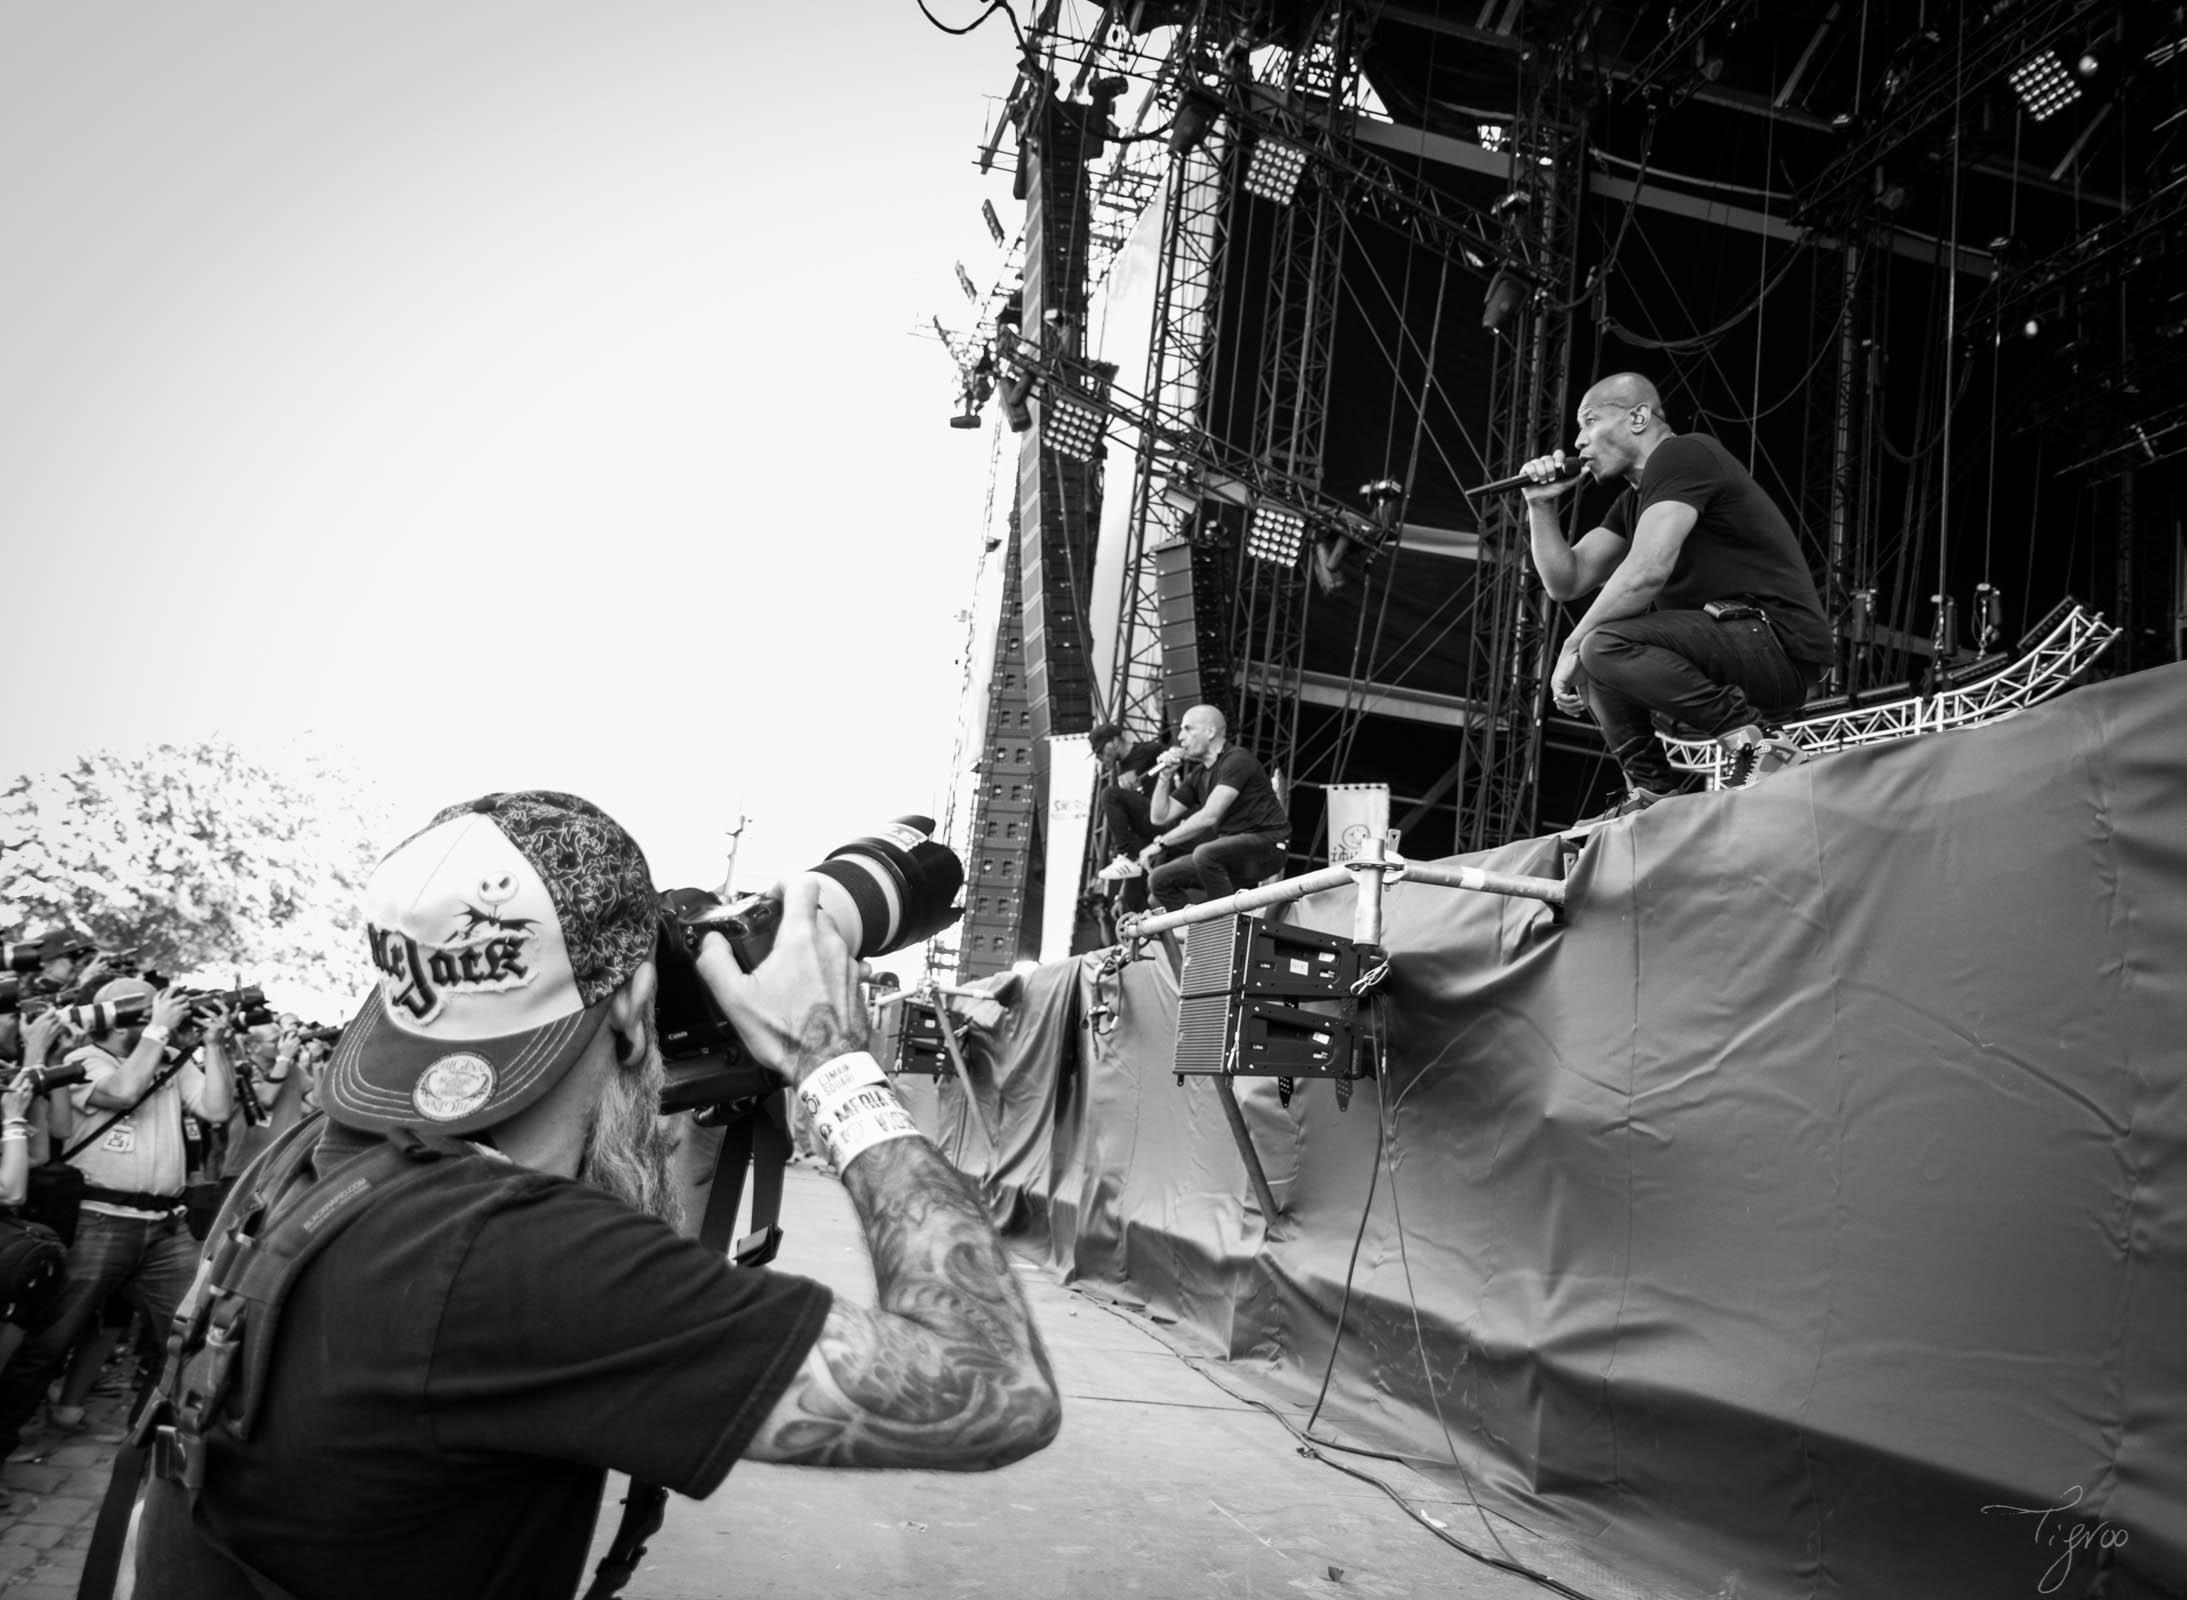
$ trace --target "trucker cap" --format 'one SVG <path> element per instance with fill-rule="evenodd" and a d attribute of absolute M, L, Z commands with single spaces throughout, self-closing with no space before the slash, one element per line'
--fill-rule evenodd
<path fill-rule="evenodd" d="M 378 982 L 321 1072 L 318 1097 L 332 1119 L 348 1126 L 382 1132 L 405 1124 L 458 1135 L 493 1126 L 538 1100 L 582 1053 L 605 1020 L 608 999 L 655 950 L 659 901 L 642 851 L 615 821 L 584 799 L 555 791 L 497 793 L 443 811 L 379 863 L 364 892 L 367 935 Z"/>

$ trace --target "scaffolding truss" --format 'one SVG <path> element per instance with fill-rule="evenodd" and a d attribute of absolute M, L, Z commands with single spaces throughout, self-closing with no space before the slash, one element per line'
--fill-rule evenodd
<path fill-rule="evenodd" d="M 1284 480 L 1318 490 L 1322 480 L 1332 361 L 1346 229 L 1340 197 L 1323 181 L 1327 163 L 1312 159 L 1333 145 L 1332 112 L 1346 98 L 1353 69 L 1349 9 L 1334 4 L 1325 10 L 1310 45 L 1290 59 L 1281 99 L 1267 99 L 1245 156 L 1249 192 L 1256 164 L 1266 176 L 1258 198 L 1238 203 L 1276 208 L 1255 393 L 1252 445 L 1255 456 Z M 1243 563 L 1230 625 L 1230 655 L 1240 673 L 1233 736 L 1274 774 L 1294 777 L 1307 616 L 1313 593 L 1295 553 L 1304 543 L 1306 519 L 1299 518 L 1297 543 L 1285 543 L 1293 559 L 1249 559 Z"/>
<path fill-rule="evenodd" d="M 2113 643 L 2121 629 L 2076 603 L 2065 602 L 2031 632 L 2020 653 L 1933 695 L 1910 695 L 1871 705 L 1837 709 L 1790 723 L 1786 732 L 1809 756 L 1992 723 L 2057 695 L 2072 685 Z M 1713 739 L 1666 738 L 1664 742 L 1674 767 L 1704 776 L 1710 789 L 1720 786 L 1724 753 Z"/>

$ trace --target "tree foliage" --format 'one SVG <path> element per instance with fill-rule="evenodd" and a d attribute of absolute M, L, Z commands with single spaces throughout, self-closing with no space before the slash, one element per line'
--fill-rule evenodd
<path fill-rule="evenodd" d="M 19 777 L 0 792 L 0 924 L 20 936 L 58 925 L 81 929 L 106 946 L 133 946 L 148 964 L 179 978 L 193 973 L 341 995 L 362 987 L 361 893 L 383 831 L 345 774 L 310 756 L 274 768 L 252 759 L 223 739 L 133 753 L 99 752 L 63 771 Z"/>

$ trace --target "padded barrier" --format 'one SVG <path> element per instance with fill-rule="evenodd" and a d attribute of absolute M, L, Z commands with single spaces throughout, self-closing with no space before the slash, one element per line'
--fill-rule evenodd
<path fill-rule="evenodd" d="M 1238 1084 L 1282 1217 L 1261 1218 L 1209 1081 L 1171 1075 L 1176 984 L 1159 958 L 1126 970 L 1114 1032 L 1091 1030 L 1098 956 L 1033 972 L 970 1043 L 975 1091 L 990 1096 L 1002 1150 L 985 1151 L 954 1082 L 914 1089 L 914 1112 L 989 1190 L 998 1220 L 1081 1284 L 1140 1306 L 1230 1385 L 1326 1440 L 1395 1453 L 1449 1486 L 1451 1536 L 1595 1594 L 1895 1597 L 2187 1594 L 2187 666 L 2090 686 L 1995 726 L 1840 753 L 1740 792 L 1680 798 L 1597 834 L 1570 869 L 1566 923 L 1535 902 L 1400 883 L 1387 897 L 1389 1070 L 1338 1111 L 1328 1083 L 1305 1083 L 1286 1109 L 1269 1079 Z M 1508 870 L 1555 873 L 1556 842 L 1535 840 L 1466 859 Z M 1349 932 L 1349 893 L 1291 907 L 1306 925 Z"/>

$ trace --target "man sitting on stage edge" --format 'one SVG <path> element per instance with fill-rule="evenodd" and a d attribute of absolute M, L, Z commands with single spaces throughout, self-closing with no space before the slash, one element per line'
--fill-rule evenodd
<path fill-rule="evenodd" d="M 739 1269 L 672 1226 L 680 1195 L 668 1167 L 678 1125 L 658 1115 L 665 1070 L 655 1027 L 657 896 L 643 853 L 614 820 L 574 795 L 537 791 L 493 795 L 446 810 L 378 865 L 365 893 L 376 986 L 323 1070 L 318 1091 L 330 1121 L 299 1127 L 319 1176 L 339 1171 L 318 1218 L 358 1191 L 382 1141 L 433 1152 L 408 1183 L 393 1179 L 302 1268 L 282 1308 L 269 1367 L 233 1363 L 256 1409 L 246 1438 L 226 1423 L 157 1456 L 137 1548 L 138 1595 L 243 1600 L 284 1592 L 310 1600 L 515 1600 L 576 1593 L 608 1470 L 704 1497 L 744 1458 L 834 1467 L 994 1468 L 1046 1446 L 1061 1418 L 1054 1378 L 1023 1294 L 977 1192 L 913 1126 L 868 1050 L 859 963 L 822 909 L 811 873 L 789 881 L 773 950 L 747 975 L 716 935 L 698 953 L 699 972 L 757 1062 L 803 1092 L 861 1222 L 879 1288 L 870 1307 L 784 1272 Z"/>
<path fill-rule="evenodd" d="M 1725 787 L 1740 788 L 1805 758 L 1772 719 L 1796 713 L 1829 658 L 1831 635 L 1796 539 L 1783 513 L 1735 458 L 1712 436 L 1674 434 L 1653 384 L 1635 373 L 1619 373 L 1596 382 L 1580 403 L 1576 449 L 1585 475 L 1628 482 L 1603 524 L 1568 543 L 1553 501 L 1572 486 L 1563 451 L 1528 462 L 1524 469 L 1539 485 L 1526 488 L 1533 558 L 1549 595 L 1566 602 L 1599 590 L 1559 655 L 1550 683 L 1557 705 L 1569 713 L 1590 709 L 1629 793 L 1604 818 L 1634 813 L 1683 788 L 1658 738 L 1653 713 L 1717 740 L 1726 754 Z"/>
<path fill-rule="evenodd" d="M 1169 910 L 1224 897 L 1258 882 L 1282 866 L 1290 822 L 1260 762 L 1227 741 L 1227 721 L 1214 706 L 1198 705 L 1184 713 L 1177 745 L 1162 752 L 1155 765 L 1156 781 L 1149 808 L 1152 821 L 1163 830 L 1140 853 L 1140 864 L 1151 869 L 1149 893 L 1157 909 Z"/>

